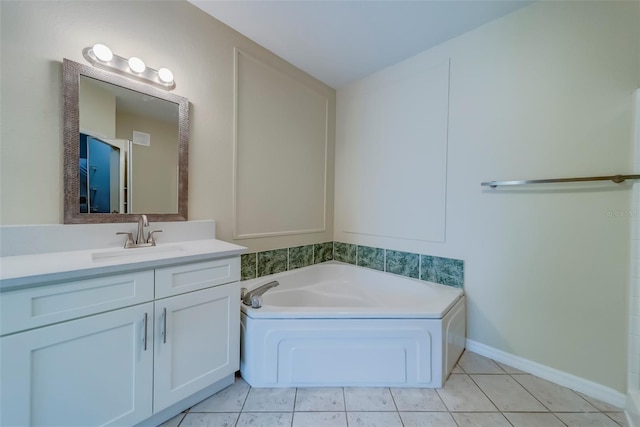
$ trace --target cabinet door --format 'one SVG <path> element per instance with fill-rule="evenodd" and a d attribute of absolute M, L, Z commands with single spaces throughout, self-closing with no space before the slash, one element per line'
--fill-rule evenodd
<path fill-rule="evenodd" d="M 152 400 L 151 385 L 153 374 L 152 303 L 148 303 L 7 336 L 0 339 L 1 353 L 0 366 L 2 374 L 0 424 L 9 426 L 20 425 L 93 426 L 102 425 L 131 425 L 148 418 L 152 412 Z"/>
<path fill-rule="evenodd" d="M 176 296 L 155 302 L 156 326 L 154 368 L 154 412 L 157 412 L 233 373 L 239 369 L 239 282 L 229 284 Z"/>

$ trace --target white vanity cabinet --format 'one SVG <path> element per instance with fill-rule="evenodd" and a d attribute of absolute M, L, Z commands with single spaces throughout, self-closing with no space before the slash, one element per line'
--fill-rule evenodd
<path fill-rule="evenodd" d="M 196 264 L 156 269 L 155 333 L 154 374 L 154 412 L 158 412 L 180 400 L 229 375 L 233 375 L 239 368 L 240 310 L 239 257 L 232 259 L 215 260 Z M 176 295 L 165 298 L 157 298 L 168 295 Z"/>
<path fill-rule="evenodd" d="M 154 411 L 157 412 L 223 378 L 236 372 L 239 368 L 240 291 L 238 284 L 230 284 L 176 296 L 155 302 L 156 324 L 154 364 Z"/>
<path fill-rule="evenodd" d="M 134 425 L 155 416 L 172 416 L 166 411 L 179 413 L 189 398 L 227 377 L 232 377 L 239 367 L 239 294 L 240 258 L 235 256 L 134 272 L 58 283 L 0 293 L 1 324 L 0 353 L 0 425 L 12 426 L 33 425 L 83 426 L 104 425 Z"/>
<path fill-rule="evenodd" d="M 1 406 L 0 425 L 8 426 L 49 425 L 64 426 L 131 425 L 152 415 L 152 397 L 147 390 L 153 378 L 153 354 L 151 336 L 147 334 L 147 351 L 144 350 L 144 319 L 152 315 L 153 303 L 147 303 L 15 334 L 0 338 L 1 364 Z"/>

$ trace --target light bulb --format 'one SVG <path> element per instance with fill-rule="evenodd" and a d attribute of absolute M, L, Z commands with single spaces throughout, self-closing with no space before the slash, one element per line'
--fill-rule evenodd
<path fill-rule="evenodd" d="M 145 71 L 146 67 L 144 63 L 140 58 L 136 57 L 132 57 L 128 60 L 129 67 L 136 73 L 141 73 Z"/>
<path fill-rule="evenodd" d="M 92 48 L 92 50 L 97 59 L 103 62 L 109 62 L 113 58 L 113 54 L 110 48 L 103 44 L 95 44 Z"/>
<path fill-rule="evenodd" d="M 161 81 L 168 84 L 172 83 L 174 79 L 174 76 L 172 72 L 167 68 L 160 68 L 158 71 L 158 76 Z"/>

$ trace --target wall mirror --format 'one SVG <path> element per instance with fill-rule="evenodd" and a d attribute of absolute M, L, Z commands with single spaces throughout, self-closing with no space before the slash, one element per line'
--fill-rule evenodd
<path fill-rule="evenodd" d="M 140 214 L 147 214 L 151 221 L 178 221 L 187 219 L 188 187 L 188 126 L 189 104 L 188 99 L 112 73 L 64 59 L 63 64 L 64 128 L 64 223 L 79 223 L 135 222 Z"/>

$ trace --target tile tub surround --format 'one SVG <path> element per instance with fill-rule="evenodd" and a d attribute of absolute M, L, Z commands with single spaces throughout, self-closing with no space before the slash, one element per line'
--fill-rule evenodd
<path fill-rule="evenodd" d="M 319 263 L 333 260 L 333 242 L 320 243 L 266 251 L 254 253 L 243 254 L 241 258 L 241 280 L 246 280 L 295 269 Z"/>
<path fill-rule="evenodd" d="M 247 280 L 279 272 L 291 270 L 327 261 L 334 260 L 390 273 L 441 284 L 458 288 L 463 288 L 464 282 L 464 261 L 460 260 L 359 245 L 340 242 L 327 242 L 322 243 L 246 254 L 242 255 L 242 280 Z"/>
<path fill-rule="evenodd" d="M 408 427 L 513 426 L 517 427 L 610 426 L 627 426 L 625 415 L 621 409 L 596 400 L 471 352 L 465 351 L 448 382 L 440 389 L 396 388 L 352 388 L 348 387 L 253 389 L 238 376 L 233 385 L 208 398 L 163 424 L 162 427 L 213 426 L 242 427 L 246 426 L 327 427 L 350 427 L 355 426 Z"/>

